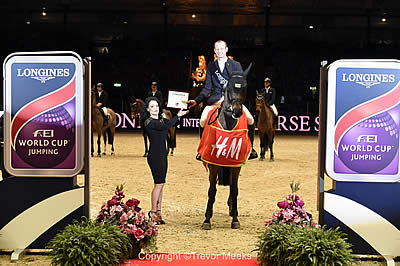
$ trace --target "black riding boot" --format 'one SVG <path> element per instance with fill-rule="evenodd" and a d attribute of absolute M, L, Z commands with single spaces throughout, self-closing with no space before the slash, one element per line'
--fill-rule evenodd
<path fill-rule="evenodd" d="M 275 116 L 274 114 L 273 119 L 273 126 L 276 130 L 278 127 L 278 116 Z"/>
<path fill-rule="evenodd" d="M 204 129 L 203 127 L 199 127 L 199 133 L 200 139 L 201 139 Z M 201 157 L 200 154 L 197 153 L 196 157 L 196 161 L 197 160 L 201 161 Z"/>
<path fill-rule="evenodd" d="M 106 127 L 107 125 L 108 120 L 108 116 L 104 114 L 103 115 L 103 126 Z"/>
<path fill-rule="evenodd" d="M 258 155 L 254 148 L 253 147 L 254 138 L 255 132 L 255 128 L 254 124 L 252 125 L 248 125 L 248 132 L 249 138 L 251 142 L 252 148 L 249 158 L 249 160 L 252 159 L 254 159 L 258 157 Z"/>

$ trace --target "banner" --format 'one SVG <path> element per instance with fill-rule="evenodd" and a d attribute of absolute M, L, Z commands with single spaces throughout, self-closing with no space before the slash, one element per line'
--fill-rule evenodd
<path fill-rule="evenodd" d="M 333 179 L 337 181 L 391 182 L 398 181 L 400 176 L 399 163 L 399 143 L 400 111 L 399 101 L 400 97 L 400 66 L 399 61 L 391 60 L 378 60 L 374 61 L 358 60 L 339 60 L 330 65 L 328 72 L 327 134 L 326 155 L 326 172 Z"/>
<path fill-rule="evenodd" d="M 74 52 L 41 52 L 39 53 L 15 53 L 10 55 L 5 59 L 3 69 L 4 73 L 5 141 L 4 157 L 6 170 L 11 174 L 17 176 L 73 176 L 79 173 L 83 166 L 83 156 L 84 152 L 83 140 L 83 84 L 82 59 Z"/>

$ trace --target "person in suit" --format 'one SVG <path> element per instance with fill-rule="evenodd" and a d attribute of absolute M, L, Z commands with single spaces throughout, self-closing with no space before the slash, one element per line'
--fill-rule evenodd
<path fill-rule="evenodd" d="M 188 108 L 194 107 L 202 101 L 209 95 L 207 101 L 207 105 L 212 107 L 205 108 L 201 116 L 200 125 L 205 124 L 201 123 L 206 119 L 209 110 L 216 106 L 220 106 L 224 98 L 224 89 L 229 79 L 227 68 L 228 66 L 232 72 L 236 71 L 243 72 L 242 68 L 239 62 L 238 62 L 227 57 L 228 48 L 226 42 L 222 40 L 219 40 L 214 43 L 214 51 L 218 60 L 209 63 L 207 67 L 205 83 L 203 88 L 199 95 L 193 100 L 188 100 Z M 248 126 L 249 137 L 253 147 L 254 135 L 254 123 L 249 123 Z M 252 147 L 252 150 L 249 159 L 253 159 L 258 157 L 257 153 Z M 247 116 L 251 115 L 243 104 L 243 109 Z M 200 159 L 199 153 L 197 154 L 196 159 Z M 248 122 L 253 121 L 253 119 L 249 117 Z M 202 135 L 202 126 L 200 129 L 200 135 Z"/>
<path fill-rule="evenodd" d="M 146 98 L 151 97 L 156 97 L 160 102 L 160 108 L 162 108 L 164 103 L 163 95 L 161 91 L 159 90 L 158 89 L 158 83 L 155 81 L 154 80 L 151 84 L 151 91 L 150 89 L 147 93 Z"/>
<path fill-rule="evenodd" d="M 275 88 L 271 87 L 271 79 L 268 77 L 266 77 L 264 81 L 264 88 L 261 89 L 261 93 L 264 97 L 264 100 L 266 104 L 272 111 L 274 115 L 274 125 L 276 128 L 277 124 L 277 121 L 278 113 L 277 109 L 275 105 L 276 92 Z"/>
<path fill-rule="evenodd" d="M 105 90 L 104 92 L 104 85 L 101 83 L 97 83 L 96 88 L 97 86 L 96 99 L 96 105 L 100 110 L 103 115 L 103 120 L 104 118 L 103 125 L 105 126 L 107 125 L 108 119 L 107 105 L 108 103 L 108 94 Z"/>

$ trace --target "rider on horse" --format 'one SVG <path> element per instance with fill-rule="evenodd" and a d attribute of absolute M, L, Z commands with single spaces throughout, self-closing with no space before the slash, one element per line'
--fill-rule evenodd
<path fill-rule="evenodd" d="M 107 107 L 108 97 L 108 93 L 102 89 L 104 87 L 102 83 L 97 83 L 96 101 L 96 105 L 100 110 L 103 116 L 104 122 L 103 121 L 103 126 L 106 126 L 108 121 L 108 114 Z"/>
<path fill-rule="evenodd" d="M 264 83 L 265 87 L 261 90 L 261 94 L 264 96 L 264 100 L 266 104 L 272 111 L 274 115 L 274 126 L 277 127 L 277 122 L 278 112 L 276 107 L 275 104 L 276 93 L 275 88 L 273 88 L 269 85 L 271 85 L 271 79 L 268 77 L 266 77 L 264 81 Z"/>
<path fill-rule="evenodd" d="M 217 60 L 210 63 L 207 68 L 205 84 L 204 87 L 198 96 L 193 100 L 188 100 L 189 108 L 193 107 L 200 103 L 209 93 L 210 95 L 206 103 L 212 107 L 207 106 L 204 110 L 201 116 L 201 120 L 206 120 L 208 112 L 214 107 L 219 106 L 224 99 L 224 93 L 225 87 L 229 79 L 227 67 L 229 67 L 231 71 L 243 71 L 240 63 L 227 57 L 228 48 L 225 41 L 219 40 L 214 44 L 214 51 L 217 56 Z M 249 136 L 252 146 L 254 139 L 254 123 L 249 124 Z M 253 159 L 258 157 L 257 153 L 252 147 L 252 150 L 249 159 Z M 196 159 L 200 159 L 199 153 L 196 157 Z M 202 134 L 202 129 L 200 129 L 200 134 Z M 244 106 L 243 110 L 247 110 Z"/>

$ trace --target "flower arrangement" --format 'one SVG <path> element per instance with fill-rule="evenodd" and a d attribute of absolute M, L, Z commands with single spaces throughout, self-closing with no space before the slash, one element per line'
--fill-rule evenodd
<path fill-rule="evenodd" d="M 289 225 L 294 224 L 298 225 L 302 227 L 309 227 L 307 226 L 316 227 L 320 226 L 312 221 L 312 215 L 306 212 L 303 207 L 304 203 L 296 193 L 299 189 L 299 183 L 292 182 L 290 185 L 292 192 L 291 194 L 287 195 L 286 200 L 278 202 L 277 205 L 280 209 L 280 210 L 273 213 L 272 219 L 265 222 L 265 228 L 268 229 L 271 225 L 276 224 L 287 224 Z"/>
<path fill-rule="evenodd" d="M 126 197 L 123 192 L 123 185 L 116 186 L 115 195 L 105 203 L 103 203 L 97 217 L 97 221 L 103 224 L 112 224 L 123 230 L 121 231 L 130 238 L 132 246 L 140 251 L 142 248 L 147 252 L 153 253 L 157 251 L 156 244 L 156 238 L 158 234 L 158 229 L 152 219 L 148 218 L 139 206 L 140 201 L 134 198 L 129 199 L 125 203 L 122 199 Z"/>

